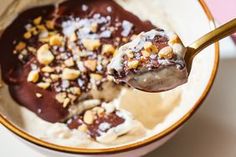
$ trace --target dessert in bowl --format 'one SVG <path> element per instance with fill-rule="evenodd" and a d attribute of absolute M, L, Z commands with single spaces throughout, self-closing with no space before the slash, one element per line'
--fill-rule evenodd
<path fill-rule="evenodd" d="M 1 22 L 2 33 L 0 45 L 1 57 L 1 68 L 3 81 L 1 91 L 1 114 L 25 132 L 35 137 L 34 142 L 41 141 L 46 147 L 81 153 L 88 153 L 111 152 L 140 145 L 163 134 L 167 130 L 171 131 L 186 119 L 188 114 L 193 110 L 205 95 L 214 77 L 218 58 L 218 54 L 213 51 L 208 53 L 202 53 L 195 59 L 188 83 L 170 91 L 161 93 L 147 93 L 136 90 L 122 84 L 116 84 L 107 74 L 107 66 L 112 58 L 116 55 L 116 49 L 122 45 L 132 40 L 132 38 L 143 31 L 147 31 L 153 28 L 178 31 L 183 39 L 193 40 L 206 30 L 202 27 L 198 33 L 189 35 L 180 29 L 181 24 L 176 24 L 173 18 L 173 25 L 169 24 L 167 17 L 173 15 L 172 8 L 166 10 L 159 7 L 172 2 L 149 1 L 146 7 L 142 6 L 143 2 L 131 0 L 127 1 L 110 1 L 106 0 L 92 1 L 81 1 L 65 1 L 58 4 L 53 3 L 49 5 L 22 11 L 29 6 L 23 0 L 13 4 L 15 10 L 12 14 L 9 10 L 4 12 L 5 17 Z M 39 1 L 31 1 L 31 5 L 39 5 Z M 49 3 L 41 0 L 40 4 Z M 212 46 L 205 51 L 213 50 Z M 20 12 L 19 16 L 13 17 Z"/>

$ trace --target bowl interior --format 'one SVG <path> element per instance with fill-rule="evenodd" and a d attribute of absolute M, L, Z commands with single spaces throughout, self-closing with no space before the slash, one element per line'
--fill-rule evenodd
<path fill-rule="evenodd" d="M 148 135 L 131 143 L 127 143 L 116 148 L 107 150 L 108 151 L 114 151 L 133 147 L 153 140 L 158 138 L 164 134 L 167 134 L 178 126 L 182 124 L 185 120 L 200 103 L 207 93 L 213 80 L 217 66 L 218 60 L 218 53 L 214 45 L 212 45 L 201 52 L 194 60 L 192 69 L 188 83 L 170 91 L 158 94 L 145 94 L 145 97 L 138 99 L 129 99 L 132 98 L 136 98 L 141 92 L 135 91 L 126 95 L 130 98 L 124 98 L 124 102 L 128 101 L 134 105 L 133 107 L 147 107 L 140 102 L 147 102 L 149 99 L 153 99 L 153 105 L 157 105 L 159 110 L 158 115 L 152 115 L 150 120 L 141 118 L 139 120 L 147 124 L 146 128 L 152 128 Z M 144 20 L 150 20 L 155 24 L 160 27 L 176 31 L 180 36 L 183 42 L 187 46 L 191 43 L 212 29 L 209 26 L 209 20 L 201 4 L 197 1 L 182 0 L 181 2 L 174 0 L 155 0 L 157 1 L 149 0 L 142 1 L 132 0 L 117 0 L 118 3 Z M 3 122 L 6 126 L 15 125 L 21 130 L 18 134 L 24 134 L 24 137 L 31 141 L 38 142 L 38 141 L 48 147 L 54 147 L 54 146 L 32 137 L 28 137 L 24 131 L 36 136 L 39 130 L 41 129 L 34 125 L 42 122 L 30 112 L 16 104 L 10 97 L 6 86 L 2 87 L 0 90 L 0 113 L 8 120 Z M 61 147 L 61 149 L 69 150 L 77 152 L 81 152 L 84 150 L 79 148 L 65 147 L 66 148 Z M 142 113 L 144 116 L 150 114 L 148 108 L 145 112 L 140 113 L 138 119 Z M 26 120 L 31 120 L 33 125 L 28 125 L 23 122 Z M 132 108 L 123 105 L 123 107 L 132 112 Z M 13 124 L 8 124 L 9 120 Z M 106 152 L 106 147 L 102 149 Z M 150 123 L 155 120 L 155 123 Z M 14 132 L 14 129 L 10 129 Z"/>

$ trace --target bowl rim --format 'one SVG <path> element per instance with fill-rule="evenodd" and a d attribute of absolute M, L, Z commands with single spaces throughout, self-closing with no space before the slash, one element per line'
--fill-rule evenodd
<path fill-rule="evenodd" d="M 66 153 L 75 154 L 113 154 L 121 152 L 125 152 L 133 150 L 147 145 L 157 141 L 168 135 L 176 130 L 181 126 L 195 113 L 207 96 L 211 88 L 215 78 L 217 72 L 219 61 L 219 42 L 214 43 L 215 55 L 214 65 L 211 74 L 210 78 L 204 90 L 199 98 L 195 103 L 191 110 L 186 113 L 185 115 L 172 125 L 168 128 L 159 133 L 152 136 L 141 141 L 139 141 L 132 143 L 120 146 L 109 148 L 99 148 L 95 149 L 87 148 L 79 148 L 59 145 L 50 143 L 42 140 L 33 136 L 22 130 L 16 126 L 0 113 L 0 123 L 13 133 L 18 136 L 27 141 L 30 143 L 34 144 L 47 149 Z M 210 29 L 212 30 L 216 28 L 216 25 L 213 17 L 207 5 L 206 4 L 205 0 L 198 0 L 198 1 L 204 12 L 209 21 Z"/>

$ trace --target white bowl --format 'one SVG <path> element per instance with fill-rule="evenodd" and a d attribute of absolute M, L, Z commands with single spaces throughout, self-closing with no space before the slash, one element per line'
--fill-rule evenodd
<path fill-rule="evenodd" d="M 218 42 L 206 49 L 194 59 L 193 67 L 189 79 L 188 83 L 175 90 L 181 89 L 182 93 L 182 98 L 178 105 L 171 114 L 166 115 L 165 120 L 158 125 L 153 133 L 141 140 L 119 146 L 108 148 L 91 149 L 87 148 L 78 148 L 58 145 L 46 142 L 30 135 L 17 125 L 17 121 L 12 116 L 1 102 L 0 111 L 0 122 L 18 137 L 23 142 L 45 154 L 55 156 L 110 156 L 114 157 L 127 156 L 142 156 L 157 148 L 173 136 L 178 130 L 191 116 L 197 109 L 200 106 L 210 89 L 215 77 L 217 69 L 219 57 L 219 47 Z M 184 0 L 179 1 L 173 0 L 156 0 L 156 5 L 161 5 L 161 7 L 164 11 L 166 15 L 167 21 L 171 21 L 168 27 L 175 30 L 179 34 L 185 45 L 188 45 L 206 33 L 215 28 L 213 19 L 208 9 L 203 0 L 196 1 Z M 162 22 L 158 15 L 152 14 L 146 14 L 142 10 L 148 7 L 150 9 L 155 9 L 160 8 L 160 6 L 150 5 L 151 0 L 147 0 L 144 2 L 148 5 L 144 7 L 140 1 L 136 1 L 136 7 L 134 12 L 142 11 L 142 18 L 146 18 L 151 19 L 154 24 L 157 23 L 162 27 L 167 27 L 166 23 Z M 130 7 L 128 5 L 124 7 Z"/>

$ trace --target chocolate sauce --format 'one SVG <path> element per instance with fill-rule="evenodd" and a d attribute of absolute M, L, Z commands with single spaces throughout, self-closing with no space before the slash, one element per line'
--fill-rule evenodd
<path fill-rule="evenodd" d="M 62 33 L 62 22 L 71 18 L 79 17 L 80 19 L 85 18 L 90 18 L 99 13 L 102 16 L 110 16 L 111 18 L 109 25 L 114 25 L 123 21 L 129 21 L 133 26 L 127 36 L 128 40 L 133 34 L 137 34 L 143 31 L 147 31 L 155 27 L 150 22 L 141 20 L 137 17 L 124 9 L 113 1 L 111 0 L 72 0 L 61 3 L 57 9 L 52 5 L 30 9 L 21 13 L 9 27 L 5 30 L 0 39 L 0 61 L 3 79 L 8 85 L 11 96 L 16 102 L 32 111 L 46 121 L 53 122 L 63 121 L 68 116 L 68 107 L 63 107 L 55 98 L 56 93 L 55 89 L 51 87 L 47 90 L 39 88 L 34 84 L 27 81 L 27 76 L 31 69 L 32 63 L 38 65 L 36 57 L 32 55 L 28 55 L 23 61 L 18 59 L 17 55 L 13 54 L 16 43 L 22 41 L 36 48 L 40 47 L 43 44 L 38 41 L 37 36 L 28 40 L 24 39 L 23 35 L 25 31 L 25 26 L 33 21 L 32 20 L 40 16 L 45 20 L 54 20 L 56 24 L 55 30 Z M 101 38 L 101 44 L 108 43 L 114 45 L 119 46 L 125 43 L 124 40 L 115 44 L 115 39 L 118 37 L 123 38 L 121 26 L 119 26 L 112 34 L 110 38 Z M 36 97 L 34 93 L 41 93 L 42 97 L 40 98 Z M 97 130 L 97 125 L 90 127 L 90 130 Z M 99 49 L 93 53 L 101 54 L 101 49 Z M 79 78 L 83 80 L 81 81 L 90 80 L 86 74 L 85 79 Z M 102 73 L 104 78 L 106 76 L 106 68 Z M 91 136 L 95 136 L 96 131 L 91 131 Z M 85 89 L 81 92 L 87 92 L 88 90 L 86 85 Z M 105 120 L 103 119 L 99 121 L 105 121 L 114 117 L 109 117 Z M 114 126 L 122 122 L 120 119 L 118 123 L 114 122 Z M 110 61 L 111 57 L 107 57 Z M 74 85 L 77 82 L 73 82 Z"/>
<path fill-rule="evenodd" d="M 101 133 L 106 133 L 109 129 L 117 126 L 121 124 L 125 121 L 122 117 L 120 117 L 114 112 L 107 115 L 104 115 L 96 118 L 92 124 L 88 125 L 87 126 L 89 135 L 93 138 L 97 137 L 101 135 Z M 84 123 L 82 119 L 82 117 L 78 117 L 78 116 L 69 120 L 67 124 L 70 129 L 76 129 Z M 105 124 L 104 123 L 108 125 L 108 127 L 101 130 L 99 126 L 103 124 Z"/>

